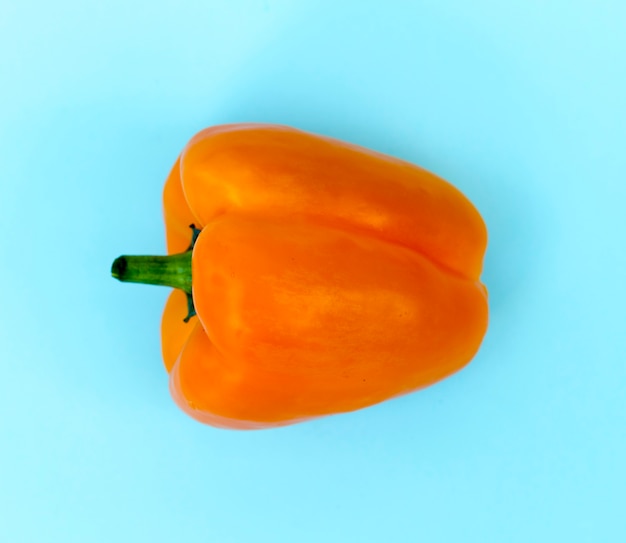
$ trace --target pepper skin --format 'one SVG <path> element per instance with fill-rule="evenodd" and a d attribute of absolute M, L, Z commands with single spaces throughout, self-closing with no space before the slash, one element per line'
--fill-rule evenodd
<path fill-rule="evenodd" d="M 446 181 L 407 162 L 340 141 L 281 126 L 253 124 L 215 126 L 197 134 L 184 149 L 164 185 L 164 209 L 168 255 L 190 255 L 191 295 L 196 314 L 184 323 L 189 301 L 183 290 L 172 290 L 162 318 L 162 352 L 174 400 L 186 413 L 204 423 L 223 428 L 256 429 L 287 425 L 326 415 L 356 410 L 431 385 L 464 367 L 477 352 L 488 326 L 487 290 L 479 280 L 488 237 L 482 218 L 466 197 Z M 190 223 L 200 231 L 190 251 Z"/>

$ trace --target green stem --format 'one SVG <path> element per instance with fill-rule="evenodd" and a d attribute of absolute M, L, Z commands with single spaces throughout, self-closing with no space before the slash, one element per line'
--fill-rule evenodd
<path fill-rule="evenodd" d="M 183 322 L 188 322 L 196 314 L 192 292 L 192 252 L 201 230 L 190 224 L 189 226 L 192 232 L 190 245 L 186 252 L 164 256 L 120 256 L 113 263 L 111 272 L 114 277 L 123 282 L 130 282 L 166 286 L 179 289 L 186 293 L 188 312 Z"/>
<path fill-rule="evenodd" d="M 113 262 L 111 272 L 114 277 L 123 282 L 128 282 L 167 286 L 180 289 L 191 296 L 192 290 L 192 273 L 191 264 L 192 250 L 183 253 L 164 256 L 121 256 Z"/>

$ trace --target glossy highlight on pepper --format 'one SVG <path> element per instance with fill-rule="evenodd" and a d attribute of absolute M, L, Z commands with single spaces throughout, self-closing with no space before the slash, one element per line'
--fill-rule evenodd
<path fill-rule="evenodd" d="M 480 278 L 488 234 L 479 212 L 462 193 L 447 182 L 418 166 L 348 143 L 283 126 L 255 124 L 213 126 L 197 134 L 184 149 L 167 178 L 163 196 L 168 257 L 119 257 L 112 270 L 117 279 L 174 287 L 166 303 L 161 326 L 162 352 L 173 398 L 184 411 L 201 422 L 222 428 L 245 429 L 269 428 L 363 408 L 432 384 L 463 368 L 477 353 L 489 323 L 487 292 Z"/>

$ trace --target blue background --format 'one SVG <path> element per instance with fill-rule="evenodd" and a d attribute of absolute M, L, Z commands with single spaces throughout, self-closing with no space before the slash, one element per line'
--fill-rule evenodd
<path fill-rule="evenodd" d="M 422 0 L 411 2 L 248 0 L 106 2 L 5 0 L 0 5 L 0 277 L 0 539 L 4 542 L 203 541 L 221 543 L 461 541 L 465 542 L 626 541 L 626 280 L 626 69 L 626 4 L 621 0 Z M 161 190 L 166 174 L 186 141 L 204 126 L 238 120 L 283 123 L 348 140 L 418 163 L 455 183 L 474 201 L 487 222 L 491 236 L 483 278 L 490 290 L 491 326 L 479 355 L 467 369 L 433 388 L 365 410 L 278 430 L 242 433 L 211 429 L 186 418 L 172 403 L 160 357 L 159 321 L 167 290 L 120 284 L 109 277 L 110 262 L 121 253 L 163 253 Z"/>

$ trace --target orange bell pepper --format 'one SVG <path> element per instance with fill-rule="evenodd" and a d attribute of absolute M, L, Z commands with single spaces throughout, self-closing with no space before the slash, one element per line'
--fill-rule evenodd
<path fill-rule="evenodd" d="M 119 257 L 111 270 L 119 280 L 173 286 L 162 319 L 162 353 L 176 404 L 195 419 L 217 427 L 251 429 L 281 426 L 331 414 L 355 410 L 428 386 L 462 368 L 477 353 L 488 324 L 487 290 L 479 280 L 488 236 L 483 220 L 467 198 L 447 182 L 413 164 L 347 143 L 282 126 L 250 124 L 211 127 L 197 134 L 181 153 L 163 188 L 168 257 Z"/>

